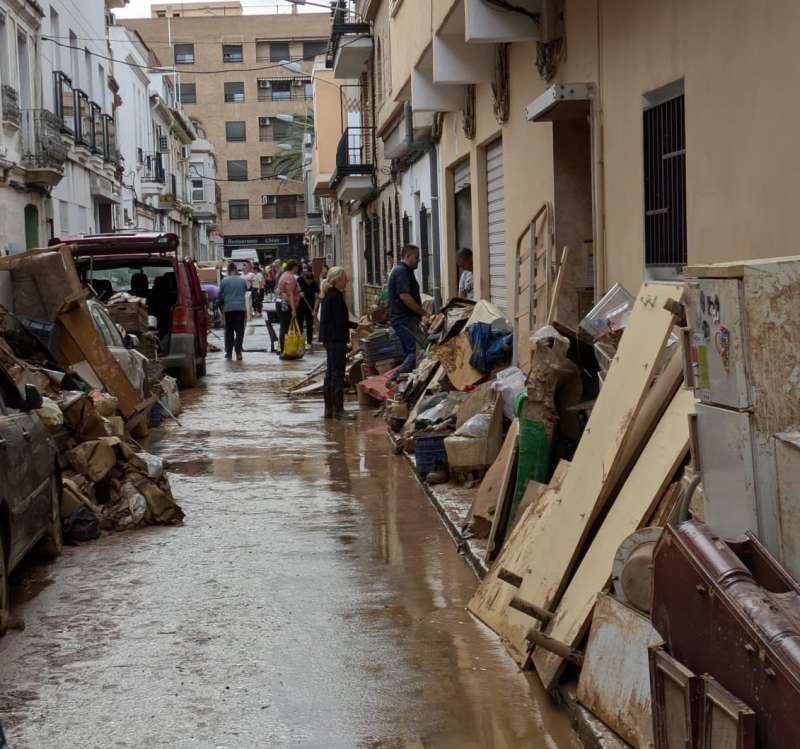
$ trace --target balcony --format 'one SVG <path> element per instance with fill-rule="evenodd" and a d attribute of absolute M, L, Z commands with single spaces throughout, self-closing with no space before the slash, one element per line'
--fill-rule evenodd
<path fill-rule="evenodd" d="M 166 184 L 166 174 L 163 163 L 163 158 L 161 153 L 143 153 L 142 172 L 142 181 L 145 183 L 151 183 L 162 186 Z"/>
<path fill-rule="evenodd" d="M 21 115 L 18 92 L 12 87 L 8 85 L 3 85 L 0 89 L 0 96 L 2 108 L 2 118 L 4 123 L 8 123 L 14 126 L 19 127 L 21 123 Z"/>
<path fill-rule="evenodd" d="M 332 65 L 334 78 L 339 79 L 349 79 L 358 78 L 372 54 L 373 46 L 370 24 L 360 19 L 354 11 L 352 0 L 335 0 L 335 5 L 332 11 L 332 22 L 328 62 Z"/>
<path fill-rule="evenodd" d="M 305 232 L 308 234 L 323 234 L 323 222 L 321 213 L 313 212 L 306 213 L 306 223 Z"/>
<path fill-rule="evenodd" d="M 61 136 L 61 119 L 55 114 L 47 110 L 25 110 L 21 115 L 22 141 L 22 165 L 26 170 L 26 183 L 41 187 L 52 187 L 58 184 L 63 176 L 65 163 L 68 157 L 68 148 Z"/>
<path fill-rule="evenodd" d="M 374 128 L 370 127 L 348 127 L 343 133 L 337 148 L 335 172 L 331 180 L 331 188 L 335 189 L 338 199 L 344 201 L 352 201 L 362 199 L 374 190 L 373 179 L 375 172 L 373 144 Z"/>
<path fill-rule="evenodd" d="M 384 143 L 384 156 L 389 159 L 402 159 L 413 156 L 430 147 L 432 133 L 433 119 L 433 113 L 427 112 L 414 112 L 410 103 L 406 102 L 403 112 L 394 125 L 381 136 Z"/>

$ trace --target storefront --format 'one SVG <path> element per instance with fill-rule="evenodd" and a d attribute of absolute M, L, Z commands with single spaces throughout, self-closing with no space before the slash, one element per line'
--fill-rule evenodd
<path fill-rule="evenodd" d="M 290 258 L 307 259 L 308 255 L 307 247 L 304 241 L 304 234 L 250 235 L 240 235 L 224 236 L 224 257 L 230 257 L 233 249 L 254 249 L 258 252 L 262 263 L 268 263 L 278 257 L 284 259 Z"/>

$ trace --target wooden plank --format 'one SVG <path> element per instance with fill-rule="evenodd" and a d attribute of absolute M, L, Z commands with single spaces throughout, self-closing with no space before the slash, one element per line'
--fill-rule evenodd
<path fill-rule="evenodd" d="M 536 503 L 530 505 L 510 533 L 501 551 L 500 555 L 468 604 L 468 610 L 496 632 L 502 631 L 506 610 L 510 602 L 518 593 L 517 589 L 499 579 L 498 574 L 501 569 L 508 569 L 513 572 L 523 568 L 525 554 L 528 548 L 527 539 L 550 503 L 557 499 L 561 486 L 570 466 L 570 462 L 562 460 L 557 467 L 545 492 L 541 495 Z M 505 643 L 519 661 L 522 657 L 522 653 L 514 654 L 513 643 Z M 528 648 L 526 643 L 524 654 L 527 656 Z"/>
<path fill-rule="evenodd" d="M 621 543 L 634 531 L 644 526 L 688 452 L 689 440 L 688 418 L 694 407 L 695 399 L 692 391 L 680 390 L 674 397 L 625 484 L 614 502 L 569 585 L 555 612 L 555 616 L 546 631 L 548 635 L 575 648 L 586 632 L 596 597 L 610 582 L 614 557 Z M 551 689 L 556 685 L 564 665 L 563 659 L 537 647 L 533 655 L 533 662 L 546 688 Z"/>
<path fill-rule="evenodd" d="M 516 552 L 518 567 L 505 566 L 523 577 L 520 597 L 544 609 L 552 610 L 584 545 L 589 530 L 617 484 L 627 453 L 622 449 L 632 431 L 653 379 L 653 371 L 675 322 L 672 313 L 663 307 L 668 300 L 682 302 L 684 285 L 644 283 L 634 302 L 629 322 L 576 452 L 557 499 L 548 503 L 541 520 L 521 534 L 526 548 Z M 480 609 L 486 603 L 500 610 L 476 614 L 485 622 L 487 618 L 499 624 L 498 632 L 508 644 L 515 657 L 524 654 L 520 662 L 527 661 L 526 633 L 530 627 L 530 619 L 508 608 L 508 599 L 503 596 L 484 597 L 478 589 L 476 608 Z"/>
<path fill-rule="evenodd" d="M 577 689 L 578 700 L 631 746 L 643 749 L 653 746 L 653 734 L 649 664 L 649 648 L 663 641 L 647 618 L 608 595 L 602 594 L 598 597 Z"/>
<path fill-rule="evenodd" d="M 511 425 L 498 455 L 487 471 L 479 487 L 471 508 L 469 516 L 472 520 L 473 526 L 476 530 L 487 523 L 491 524 L 488 536 L 491 542 L 496 531 L 495 526 L 501 499 L 507 492 L 513 461 L 515 455 L 519 430 L 519 422 L 515 419 Z M 475 522 L 476 517 L 479 522 Z"/>
<path fill-rule="evenodd" d="M 486 376 L 471 366 L 469 362 L 472 352 L 472 348 L 466 333 L 462 333 L 433 348 L 432 355 L 440 362 L 454 388 L 461 391 L 470 386 L 475 384 Z"/>
<path fill-rule="evenodd" d="M 79 350 L 81 358 L 89 364 L 103 384 L 107 391 L 118 399 L 119 409 L 126 420 L 138 413 L 141 399 L 128 377 L 99 336 L 85 304 L 81 304 L 59 314 L 58 319 L 70 345 L 61 350 Z M 72 361 L 68 364 L 77 364 L 77 361 Z"/>

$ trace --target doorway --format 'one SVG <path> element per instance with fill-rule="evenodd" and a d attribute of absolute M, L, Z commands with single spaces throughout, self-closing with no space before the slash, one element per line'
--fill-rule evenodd
<path fill-rule="evenodd" d="M 25 241 L 26 249 L 34 249 L 40 247 L 39 228 L 39 210 L 34 204 L 27 204 L 24 209 L 25 237 Z"/>
<path fill-rule="evenodd" d="M 454 167 L 454 197 L 455 227 L 455 246 L 451 260 L 452 274 L 451 282 L 453 289 L 457 290 L 460 273 L 456 260 L 456 254 L 463 248 L 473 249 L 472 234 L 472 212 L 470 166 L 470 160 L 466 159 Z"/>

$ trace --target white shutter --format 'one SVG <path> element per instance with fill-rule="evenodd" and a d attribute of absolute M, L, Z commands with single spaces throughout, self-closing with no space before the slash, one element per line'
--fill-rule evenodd
<path fill-rule="evenodd" d="M 454 167 L 454 192 L 458 192 L 470 186 L 470 161 L 468 158 Z"/>
<path fill-rule="evenodd" d="M 503 311 L 508 312 L 507 274 L 506 265 L 504 198 L 504 184 L 502 140 L 498 139 L 488 147 L 486 152 L 487 186 L 488 247 L 489 251 L 489 300 Z"/>

